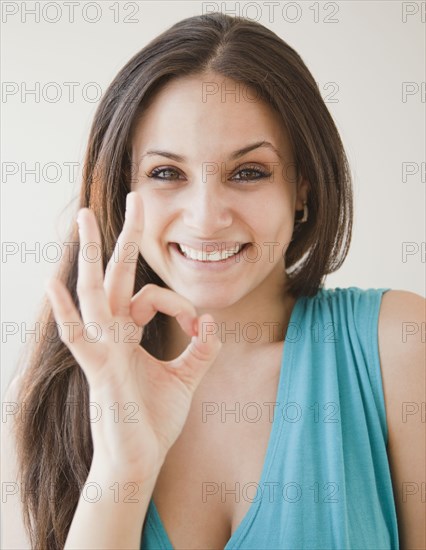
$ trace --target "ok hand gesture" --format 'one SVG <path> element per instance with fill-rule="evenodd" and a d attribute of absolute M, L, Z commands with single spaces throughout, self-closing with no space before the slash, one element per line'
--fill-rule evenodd
<path fill-rule="evenodd" d="M 198 318 L 193 304 L 173 291 L 150 284 L 146 285 L 133 297 L 137 257 L 129 261 L 124 253 L 126 243 L 140 243 L 143 229 L 143 204 L 139 193 L 132 192 L 127 195 L 126 218 L 113 255 L 109 261 L 104 279 L 101 254 L 97 261 L 88 261 L 82 253 L 87 242 L 101 246 L 100 232 L 93 211 L 88 208 L 81 209 L 78 216 L 80 236 L 77 291 L 81 312 L 81 317 L 66 287 L 57 279 L 51 279 L 46 288 L 56 321 L 61 330 L 61 338 L 85 373 L 89 386 L 90 402 L 96 402 L 101 414 L 97 421 L 91 423 L 95 458 L 119 470 L 124 469 L 127 475 L 139 480 L 147 479 L 158 471 L 168 451 L 183 429 L 195 390 L 203 377 L 216 358 L 222 344 L 213 333 L 202 339 L 202 323 L 214 321 L 208 313 Z M 194 338 L 180 356 L 171 361 L 159 361 L 140 346 L 144 326 L 159 312 L 174 316 L 186 334 Z M 84 337 L 84 329 L 90 322 L 101 328 L 101 336 L 95 340 Z M 63 323 L 73 323 L 76 328 L 71 339 Z M 119 421 L 114 421 L 113 407 L 119 407 Z M 129 326 L 133 326 L 132 337 L 129 339 Z"/>

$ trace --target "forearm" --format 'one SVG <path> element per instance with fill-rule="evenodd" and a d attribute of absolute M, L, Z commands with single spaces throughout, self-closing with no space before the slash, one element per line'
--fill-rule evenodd
<path fill-rule="evenodd" d="M 106 549 L 117 550 L 139 550 L 143 523 L 158 475 L 158 473 L 143 481 L 134 481 L 122 471 L 118 476 L 105 467 L 97 468 L 92 467 L 90 471 L 84 487 L 81 493 L 65 544 L 64 550 L 102 550 Z"/>

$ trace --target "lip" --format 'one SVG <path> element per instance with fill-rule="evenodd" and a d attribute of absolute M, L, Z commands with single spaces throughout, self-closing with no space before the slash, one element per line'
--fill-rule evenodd
<path fill-rule="evenodd" d="M 207 241 L 209 240 L 201 241 L 179 240 L 175 242 L 180 244 L 201 252 L 205 250 L 207 251 L 211 250 L 207 247 L 213 247 L 211 251 L 217 250 L 217 251 L 225 249 L 226 250 L 231 250 L 240 245 L 242 241 Z"/>
<path fill-rule="evenodd" d="M 178 258 L 183 264 L 192 269 L 203 271 L 210 271 L 215 272 L 228 269 L 232 266 L 241 264 L 243 260 L 242 255 L 243 251 L 250 246 L 251 243 L 246 243 L 237 254 L 229 257 L 223 260 L 215 261 L 200 261 L 185 257 L 179 250 L 177 243 L 171 242 L 169 246 L 174 256 Z"/>

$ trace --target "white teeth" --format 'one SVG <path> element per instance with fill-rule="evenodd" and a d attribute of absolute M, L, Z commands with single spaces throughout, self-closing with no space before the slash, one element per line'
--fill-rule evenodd
<path fill-rule="evenodd" d="M 209 252 L 205 250 L 199 251 L 178 243 L 178 247 L 185 256 L 191 259 L 199 261 L 212 261 L 212 262 L 224 260 L 231 256 L 236 255 L 241 249 L 243 245 L 238 245 L 232 249 L 216 250 Z"/>

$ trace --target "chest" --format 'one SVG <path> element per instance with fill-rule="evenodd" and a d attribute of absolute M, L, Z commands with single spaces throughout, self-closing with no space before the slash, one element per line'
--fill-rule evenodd
<path fill-rule="evenodd" d="M 153 494 L 153 499 L 165 530 L 174 548 L 198 549 L 205 548 L 224 548 L 231 537 L 243 520 L 256 496 L 256 489 L 261 478 L 272 429 L 279 376 L 280 358 L 279 353 L 272 366 L 261 380 L 253 380 L 253 384 L 246 383 L 241 391 L 208 394 L 204 393 L 194 397 L 189 416 L 184 429 L 175 444 L 170 450 L 159 476 Z"/>

